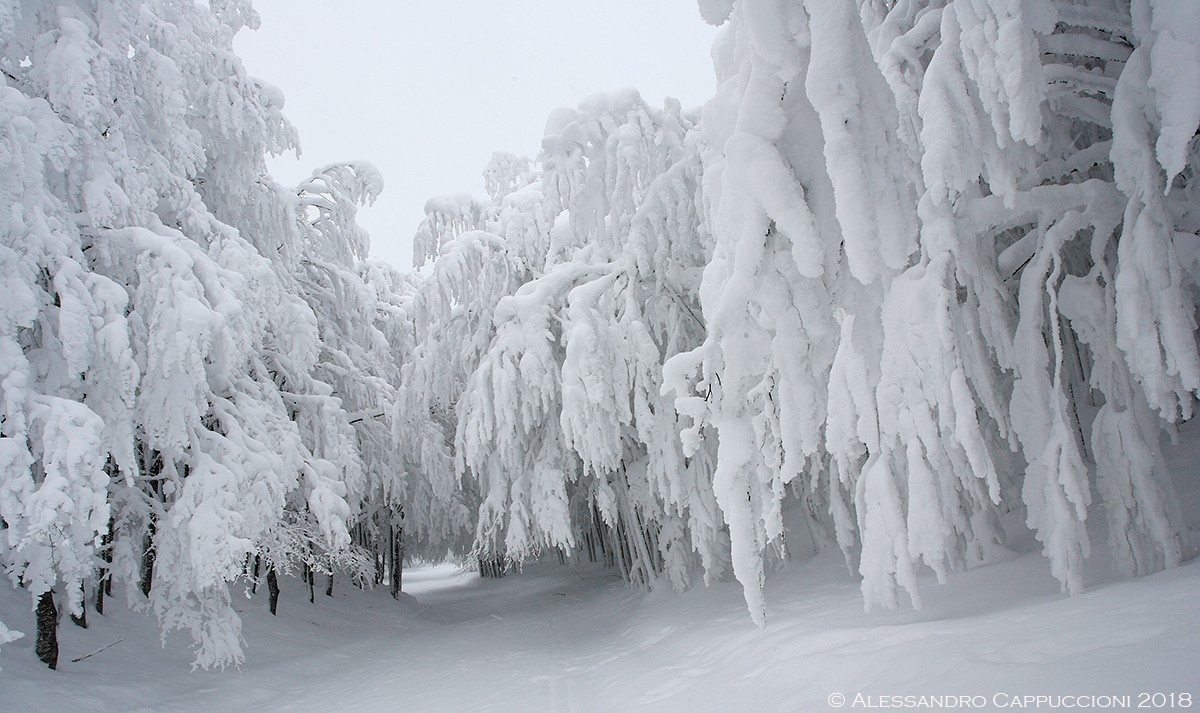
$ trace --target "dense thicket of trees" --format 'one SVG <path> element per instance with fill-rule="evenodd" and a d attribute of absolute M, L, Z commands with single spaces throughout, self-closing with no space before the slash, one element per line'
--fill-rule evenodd
<path fill-rule="evenodd" d="M 478 554 L 520 560 L 553 548 L 616 564 L 629 579 L 648 585 L 667 575 L 681 588 L 702 560 L 710 576 L 719 576 L 728 556 L 710 483 L 709 457 L 685 458 L 677 434 L 681 427 L 670 398 L 661 392 L 663 359 L 700 344 L 704 334 L 695 292 L 711 239 L 698 206 L 703 145 L 692 117 L 674 101 L 654 111 L 633 91 L 590 97 L 576 110 L 560 110 L 552 118 L 537 162 L 497 154 L 486 171 L 490 201 L 450 197 L 430 202 L 420 235 L 429 241 L 416 260 L 439 250 L 417 302 L 419 347 L 405 377 L 410 417 L 429 414 L 423 428 L 411 428 L 410 438 L 435 431 L 446 446 L 437 464 L 441 479 L 464 477 L 463 502 L 473 514 L 474 548 Z"/>
<path fill-rule="evenodd" d="M 536 160 L 497 153 L 484 171 L 486 200 L 464 195 L 432 199 L 415 243 L 419 277 L 372 261 L 354 212 L 383 188 L 368 163 L 327 165 L 291 192 L 268 176 L 263 157 L 296 144 L 277 90 L 247 76 L 230 47 L 234 33 L 258 22 L 248 1 L 2 2 L 0 10 L 0 280 L 0 565 L 35 606 L 61 601 L 74 615 L 118 589 L 164 626 L 192 633 L 200 666 L 240 662 L 240 626 L 230 592 L 295 568 L 313 589 L 317 571 L 398 586 L 404 556 L 476 555 L 488 569 L 550 551 L 609 563 L 636 585 L 676 587 L 736 575 L 754 621 L 764 622 L 763 581 L 773 562 L 811 541 L 840 547 L 870 606 L 920 605 L 917 570 L 947 573 L 988 561 L 1005 539 L 1001 518 L 1021 512 L 1065 591 L 1077 592 L 1090 547 L 1084 520 L 1102 507 L 1115 560 L 1123 573 L 1142 574 L 1179 563 L 1184 545 L 1158 438 L 1192 415 L 1200 384 L 1197 330 L 1200 6 L 1172 0 L 1030 2 L 1026 0 L 699 0 L 702 17 L 724 28 L 713 50 L 719 89 L 702 111 L 651 107 L 632 91 L 596 95 L 553 115 Z"/>
<path fill-rule="evenodd" d="M 595 97 L 552 117 L 540 157 L 530 164 L 499 156 L 486 173 L 492 199 L 431 201 L 418 263 L 442 248 L 433 268 L 440 325 L 458 324 L 462 336 L 422 340 L 426 360 L 455 361 L 455 376 L 430 387 L 411 413 L 429 413 L 443 434 L 455 428 L 453 456 L 475 502 L 475 548 L 518 560 L 549 547 L 593 556 L 600 541 L 636 582 L 687 584 L 697 564 L 710 577 L 731 563 L 755 620 L 764 620 L 763 573 L 786 544 L 784 521 L 840 546 L 869 606 L 919 605 L 918 568 L 945 574 L 986 561 L 1004 541 L 1001 516 L 1021 510 L 1065 590 L 1078 591 L 1089 543 L 1083 522 L 1098 497 L 1117 565 L 1131 575 L 1179 563 L 1183 548 L 1170 482 L 1157 451 L 1160 434 L 1191 415 L 1200 380 L 1195 328 L 1199 102 L 1181 78 L 1197 72 L 1197 9 L 1175 2 L 807 2 L 740 1 L 700 3 L 703 16 L 726 27 L 714 49 L 719 88 L 700 116 L 649 110 L 627 93 Z"/>
<path fill-rule="evenodd" d="M 279 91 L 247 76 L 230 46 L 234 32 L 257 21 L 248 2 L 6 2 L 0 15 L 3 174 L 0 249 L 5 296 L 0 321 L 3 420 L 0 429 L 0 557 L 8 577 L 37 603 L 54 590 L 76 616 L 92 596 L 99 607 L 117 580 L 133 605 L 154 611 L 165 631 L 182 628 L 196 640 L 197 663 L 207 666 L 241 661 L 240 624 L 231 606 L 231 584 L 266 570 L 347 568 L 362 577 L 370 556 L 350 545 L 371 545 L 378 534 L 363 517 L 398 501 L 392 406 L 408 326 L 408 277 L 367 259 L 367 237 L 354 223 L 355 206 L 381 190 L 380 176 L 368 164 L 326 167 L 293 193 L 271 181 L 264 157 L 294 145 L 294 132 L 282 118 Z"/>

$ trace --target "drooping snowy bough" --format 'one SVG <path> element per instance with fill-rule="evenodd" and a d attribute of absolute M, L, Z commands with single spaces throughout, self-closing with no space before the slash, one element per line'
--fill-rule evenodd
<path fill-rule="evenodd" d="M 755 620 L 764 622 L 763 580 L 796 526 L 837 543 L 861 581 L 866 607 L 920 604 L 917 572 L 926 566 L 939 577 L 987 561 L 1006 538 L 1001 521 L 1021 512 L 1066 591 L 1080 590 L 1082 562 L 1092 548 L 1084 524 L 1096 493 L 1108 517 L 1109 545 L 1122 572 L 1145 573 L 1180 562 L 1182 545 L 1157 439 L 1192 412 L 1200 381 L 1196 331 L 1198 99 L 1196 90 L 1198 9 L 1179 2 L 1040 2 L 1009 0 L 930 2 L 716 0 L 699 3 L 703 18 L 725 26 L 713 50 L 719 88 L 698 119 L 671 106 L 654 113 L 628 92 L 597 96 L 551 116 L 537 162 L 498 154 L 485 174 L 491 203 L 461 197 L 432 202 L 422 236 L 441 252 L 423 296 L 425 360 L 454 366 L 411 382 L 430 385 L 411 412 L 434 414 L 438 481 L 451 478 L 448 457 L 457 463 L 479 551 L 519 559 L 549 547 L 592 554 L 609 543 L 632 581 L 685 586 L 698 566 L 714 577 L 730 562 Z"/>
<path fill-rule="evenodd" d="M 1191 416 L 1200 382 L 1195 338 L 1200 94 L 1182 78 L 1200 76 L 1200 7 L 1180 2 L 1074 3 L 973 0 L 885 3 L 841 0 L 784 4 L 744 0 L 702 5 L 706 17 L 729 18 L 714 51 L 721 88 L 705 110 L 704 134 L 721 151 L 705 182 L 717 244 L 700 292 L 708 330 L 703 346 L 666 363 L 681 411 L 714 428 L 720 442 L 713 485 L 730 531 L 733 565 L 755 619 L 762 620 L 762 552 L 779 537 L 789 482 L 821 496 L 849 564 L 860 572 L 866 606 L 895 606 L 901 589 L 919 606 L 915 573 L 923 563 L 939 575 L 983 561 L 1002 536 L 998 516 L 1022 507 L 1064 589 L 1077 592 L 1089 546 L 1084 523 L 1095 487 L 1108 515 L 1109 544 L 1122 570 L 1140 574 L 1178 563 L 1182 554 L 1169 481 L 1157 452 L 1160 431 Z"/>
<path fill-rule="evenodd" d="M 404 411 L 413 422 L 405 447 L 432 484 L 462 476 L 460 498 L 474 524 L 473 550 L 482 557 L 520 560 L 552 547 L 616 564 L 629 580 L 646 584 L 665 580 L 682 589 L 700 564 L 708 576 L 720 576 L 728 555 L 709 478 L 711 457 L 684 458 L 677 436 L 680 426 L 671 398 L 660 393 L 663 359 L 699 344 L 704 332 L 696 298 L 699 273 L 708 256 L 708 228 L 700 206 L 703 145 L 692 116 L 674 102 L 653 111 L 632 90 L 590 97 L 576 110 L 560 109 L 549 118 L 541 156 L 534 162 L 498 153 L 484 173 L 491 199 L 487 205 L 465 196 L 431 200 L 418 239 L 440 244 L 440 252 L 418 294 L 416 312 L 420 344 L 406 370 Z"/>

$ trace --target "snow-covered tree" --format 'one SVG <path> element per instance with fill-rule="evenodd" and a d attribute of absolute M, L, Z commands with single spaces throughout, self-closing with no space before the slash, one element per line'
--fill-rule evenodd
<path fill-rule="evenodd" d="M 277 532 L 278 543 L 266 552 L 270 565 L 287 569 L 294 560 L 302 564 L 311 589 L 314 568 L 331 575 L 351 541 L 350 528 L 368 517 L 367 512 L 389 498 L 396 486 L 392 409 L 408 315 L 389 300 L 401 287 L 385 266 L 368 262 L 369 236 L 355 221 L 358 205 L 372 203 L 382 189 L 382 178 L 372 165 L 363 162 L 322 167 L 297 188 L 301 240 L 296 267 L 290 276 L 318 334 L 317 348 L 297 363 L 284 352 L 271 353 L 274 377 L 304 442 L 303 476 L 288 519 Z M 350 558 L 351 570 L 359 559 Z"/>
<path fill-rule="evenodd" d="M 493 334 L 492 313 L 498 300 L 516 290 L 531 273 L 501 236 L 479 229 L 480 223 L 456 223 L 452 217 L 473 209 L 481 222 L 489 207 L 463 196 L 459 202 L 450 198 L 427 203 L 428 214 L 422 228 L 435 224 L 446 226 L 438 239 L 439 253 L 415 293 L 413 304 L 415 346 L 405 362 L 396 404 L 398 424 L 396 433 L 403 466 L 413 477 L 408 479 L 408 500 L 415 517 L 408 523 L 416 550 L 438 557 L 450 550 L 465 554 L 469 550 L 470 512 L 476 501 L 472 490 L 466 489 L 455 471 L 453 446 L 459 398 L 468 378 L 488 346 Z"/>
<path fill-rule="evenodd" d="M 403 332 L 395 294 L 403 282 L 384 268 L 359 266 L 366 253 L 365 235 L 353 224 L 353 204 L 379 192 L 378 175 L 364 166 L 332 167 L 308 182 L 304 203 L 269 179 L 264 154 L 292 146 L 295 134 L 282 118 L 279 91 L 248 77 L 231 48 L 233 34 L 258 20 L 247 2 L 163 2 L 146 3 L 10 2 L 0 24 L 1 110 L 4 171 L 0 257 L 6 297 L 0 336 L 3 365 L 3 419 L 0 429 L 0 513 L 5 528 L 0 560 L 13 581 L 39 602 L 56 588 L 80 614 L 84 590 L 122 581 L 132 604 L 154 610 L 165 631 L 179 628 L 194 636 L 200 666 L 241 661 L 240 624 L 231 604 L 230 582 L 243 576 L 249 554 L 278 552 L 281 532 L 302 512 L 311 517 L 313 537 L 328 553 L 345 549 L 352 499 L 366 497 L 366 477 L 385 472 L 390 436 L 388 387 L 396 377 L 391 340 Z M 322 281 L 321 266 L 347 266 L 354 279 Z M 347 304 L 370 306 L 350 325 L 336 321 Z M 357 430 L 347 408 L 370 413 Z"/>
<path fill-rule="evenodd" d="M 720 153 L 705 182 L 717 244 L 700 291 L 708 331 L 704 346 L 667 363 L 668 382 L 681 396 L 677 406 L 720 437 L 714 485 L 731 536 L 734 566 L 755 620 L 762 621 L 762 552 L 779 538 L 787 484 L 801 475 L 823 500 L 848 563 L 862 574 L 866 605 L 895 606 L 900 588 L 919 606 L 916 571 L 924 563 L 939 575 L 985 560 L 1001 533 L 997 515 L 1021 506 L 1063 588 L 1077 592 L 1089 544 L 1084 526 L 1094 482 L 1109 514 L 1110 542 L 1123 570 L 1142 573 L 1180 561 L 1169 481 L 1155 452 L 1160 429 L 1190 415 L 1196 392 L 1195 263 L 1179 241 L 1198 232 L 1194 217 L 1197 103 L 1178 78 L 1194 72 L 1197 11 L 1181 3 L 1043 3 L 991 0 L 886 3 L 844 0 L 790 4 L 744 0 L 700 3 L 705 18 L 728 24 L 714 51 L 720 88 L 706 109 L 703 132 Z"/>
<path fill-rule="evenodd" d="M 518 561 L 552 547 L 607 559 L 632 580 L 649 586 L 666 576 L 677 588 L 686 586 L 697 563 L 718 577 L 727 558 L 708 478 L 709 458 L 684 459 L 676 434 L 679 428 L 671 399 L 660 394 L 662 360 L 699 343 L 704 332 L 696 300 L 699 272 L 707 257 L 707 225 L 700 205 L 703 146 L 691 117 L 672 101 L 661 111 L 651 110 L 636 93 L 626 91 L 587 98 L 578 109 L 559 109 L 551 116 L 537 165 L 501 153 L 494 157 L 484 175 L 493 203 L 466 211 L 459 200 L 444 218 L 437 213 L 448 201 L 433 202 L 425 224 L 459 226 L 457 237 L 447 236 L 415 305 L 421 341 L 406 372 L 410 414 L 433 413 L 423 424 L 429 438 L 412 429 L 410 449 L 437 447 L 436 462 L 413 467 L 442 473 L 434 482 L 447 480 L 446 457 L 452 453 L 475 513 L 475 552 Z M 467 213 L 485 216 L 481 224 L 452 220 Z M 442 449 L 439 434 L 455 433 L 453 447 Z"/>
<path fill-rule="evenodd" d="M 699 114 L 672 101 L 653 109 L 631 90 L 595 95 L 552 115 L 537 160 L 496 153 L 483 173 L 487 200 L 463 194 L 430 200 L 414 243 L 419 277 L 371 260 L 355 211 L 383 188 L 369 163 L 326 165 L 292 192 L 270 180 L 263 157 L 297 145 L 276 89 L 247 76 L 231 47 L 233 35 L 258 21 L 248 1 L 12 1 L 0 9 L 0 566 L 50 623 L 58 595 L 72 614 L 119 582 L 131 603 L 195 638 L 199 666 L 226 665 L 243 657 L 231 584 L 288 567 L 363 575 L 371 554 L 398 594 L 404 553 L 522 559 L 549 549 L 606 560 L 637 584 L 688 587 L 697 571 L 718 578 L 731 564 L 755 622 L 765 621 L 764 578 L 788 545 L 784 514 L 800 511 L 861 576 L 865 606 L 919 605 L 922 567 L 939 577 L 989 560 L 1019 511 L 1065 591 L 1078 592 L 1091 547 L 1085 518 L 1103 507 L 1116 566 L 1129 575 L 1151 572 L 1183 559 L 1174 494 L 1157 446 L 1162 432 L 1193 416 L 1200 385 L 1197 337 L 1200 136 L 1200 6 L 1176 0 L 802 0 L 699 0 L 702 17 L 725 27 L 714 48 L 718 92 Z"/>

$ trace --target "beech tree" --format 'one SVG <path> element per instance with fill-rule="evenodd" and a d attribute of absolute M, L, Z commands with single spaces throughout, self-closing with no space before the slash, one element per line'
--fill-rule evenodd
<path fill-rule="evenodd" d="M 650 106 L 631 90 L 596 95 L 553 113 L 536 159 L 496 153 L 483 173 L 487 199 L 463 194 L 431 199 L 415 239 L 416 275 L 373 261 L 355 213 L 383 190 L 380 174 L 366 162 L 326 165 L 292 191 L 271 180 L 263 157 L 297 146 L 279 91 L 247 75 L 230 46 L 235 33 L 258 22 L 248 1 L 17 2 L 0 7 L 0 565 L 38 613 L 38 653 L 55 666 L 57 604 L 76 616 L 118 584 L 131 604 L 194 638 L 197 666 L 238 664 L 244 656 L 232 588 L 255 584 L 265 562 L 274 612 L 280 574 L 298 568 L 314 599 L 315 572 L 388 582 L 398 598 L 405 556 L 477 555 L 491 569 L 550 551 L 607 562 L 635 585 L 685 587 L 732 573 L 742 584 L 751 618 L 765 622 L 764 578 L 788 552 L 790 526 L 840 548 L 868 607 L 920 606 L 920 571 L 942 578 L 997 556 L 1017 513 L 1041 544 L 1051 573 L 1071 594 L 1083 588 L 1082 563 L 1092 550 L 1086 519 L 1103 509 L 1113 558 L 1122 574 L 1146 574 L 1182 561 L 1180 519 L 1158 440 L 1193 415 L 1200 384 L 1197 324 L 1200 142 L 1200 6 L 1171 0 L 1037 2 L 1033 0 L 698 0 L 702 17 L 725 26 L 713 50 L 718 90 L 702 111 Z M 19 635 L 0 622 L 0 645 Z"/>
<path fill-rule="evenodd" d="M 0 251 L 7 296 L 3 310 L 3 420 L 0 429 L 0 511 L 5 533 L 0 559 L 13 582 L 42 604 L 57 590 L 73 615 L 82 613 L 84 591 L 121 582 L 132 605 L 154 611 L 165 632 L 180 628 L 195 638 L 198 666 L 224 665 L 241 661 L 240 622 L 231 605 L 230 583 L 244 576 L 249 555 L 310 562 L 314 543 L 330 559 L 346 560 L 351 518 L 369 495 L 368 476 L 381 488 L 390 446 L 390 385 L 396 378 L 391 342 L 401 334 L 403 281 L 384 267 L 361 266 L 367 239 L 353 223 L 353 204 L 379 192 L 378 176 L 365 166 L 333 167 L 317 175 L 301 193 L 330 202 L 302 201 L 269 179 L 263 157 L 294 145 L 294 132 L 282 118 L 280 92 L 247 76 L 229 45 L 235 32 L 258 21 L 247 2 L 163 3 L 15 3 L 0 26 L 5 176 Z M 368 303 L 363 324 L 341 325 L 321 290 L 331 284 L 337 298 Z M 345 267 L 354 277 L 320 282 L 320 267 Z M 309 207 L 319 215 L 301 228 Z"/>
<path fill-rule="evenodd" d="M 606 559 L 632 581 L 648 586 L 665 579 L 682 589 L 699 562 L 711 576 L 719 576 L 726 561 L 716 506 L 707 483 L 708 460 L 683 458 L 672 400 L 660 394 L 662 359 L 699 343 L 703 331 L 695 294 L 706 253 L 707 228 L 699 204 L 702 145 L 692 116 L 670 101 L 662 111 L 651 110 L 635 92 L 588 97 L 577 110 L 559 109 L 549 120 L 542 155 L 534 162 L 498 153 L 484 172 L 490 203 L 462 196 L 431 201 L 417 239 L 442 246 L 415 303 L 419 343 L 405 373 L 406 412 L 421 422 L 410 425 L 407 448 L 425 459 L 410 466 L 451 485 L 461 476 L 463 505 L 472 511 L 473 551 L 483 559 L 519 561 L 551 548 Z"/>
<path fill-rule="evenodd" d="M 1198 232 L 1187 212 L 1170 209 L 1193 197 L 1194 134 L 1200 115 L 1173 78 L 1195 67 L 1194 43 L 1164 28 L 1194 27 L 1197 14 L 1177 3 L 1055 4 L 961 0 L 949 3 L 810 2 L 786 7 L 746 0 L 735 3 L 701 3 L 706 17 L 730 23 L 715 53 L 721 87 L 705 113 L 711 143 L 724 148 L 719 179 L 708 186 L 717 245 L 700 293 L 709 330 L 703 347 L 666 365 L 685 409 L 718 431 L 715 486 L 732 539 L 734 567 L 755 618 L 762 621 L 762 551 L 780 536 L 781 486 L 802 475 L 822 494 L 849 565 L 862 574 L 865 605 L 895 606 L 901 588 L 919 606 L 916 570 L 923 563 L 939 575 L 983 561 L 1002 536 L 997 516 L 1021 506 L 1064 590 L 1079 591 L 1081 564 L 1090 547 L 1084 527 L 1094 481 L 1105 502 L 1116 560 L 1131 574 L 1179 563 L 1180 549 L 1169 481 L 1153 446 L 1160 431 L 1190 414 L 1195 394 L 1195 264 L 1180 257 L 1179 238 Z M 711 395 L 703 407 L 687 392 L 691 390 Z"/>
<path fill-rule="evenodd" d="M 548 547 L 578 552 L 587 519 L 645 536 L 622 537 L 632 572 L 684 572 L 655 560 L 657 532 L 687 533 L 710 573 L 728 556 L 756 622 L 766 617 L 762 588 L 769 562 L 785 544 L 784 512 L 799 511 L 818 535 L 827 530 L 861 580 L 866 607 L 921 603 L 916 574 L 926 566 L 938 576 L 988 561 L 1004 542 L 1003 515 L 1021 509 L 1065 591 L 1079 591 L 1093 489 L 1103 500 L 1118 568 L 1132 575 L 1179 563 L 1182 551 L 1169 479 L 1154 445 L 1161 431 L 1190 416 L 1197 393 L 1193 237 L 1196 102 L 1177 79 L 1195 68 L 1194 12 L 1168 2 L 1056 4 L 962 0 L 946 3 L 796 3 L 701 1 L 702 16 L 726 27 L 714 50 L 719 87 L 697 126 L 677 112 L 646 112 L 626 95 L 605 95 L 552 115 L 537 167 L 523 189 L 511 158 L 498 159 L 486 174 L 493 205 L 461 201 L 438 222 L 491 231 L 469 234 L 484 275 L 488 252 L 533 270 L 475 303 L 465 289 L 448 305 L 473 320 L 470 379 L 443 390 L 458 417 L 455 458 L 479 486 L 475 547 L 520 559 Z M 690 468 L 697 516 L 674 494 Z M 501 241 L 500 228 L 513 220 L 529 228 Z M 674 409 L 653 399 L 656 392 L 674 395 Z"/>

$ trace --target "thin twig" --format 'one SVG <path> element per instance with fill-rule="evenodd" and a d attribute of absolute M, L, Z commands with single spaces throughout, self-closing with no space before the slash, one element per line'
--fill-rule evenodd
<path fill-rule="evenodd" d="M 126 640 L 124 636 L 116 641 L 89 654 L 76 658 L 71 659 L 71 663 L 79 662 L 97 654 L 122 642 Z"/>
<path fill-rule="evenodd" d="M 353 425 L 364 421 L 370 418 L 380 418 L 386 415 L 386 412 L 379 412 L 381 413 L 363 415 L 348 421 L 348 425 Z"/>

